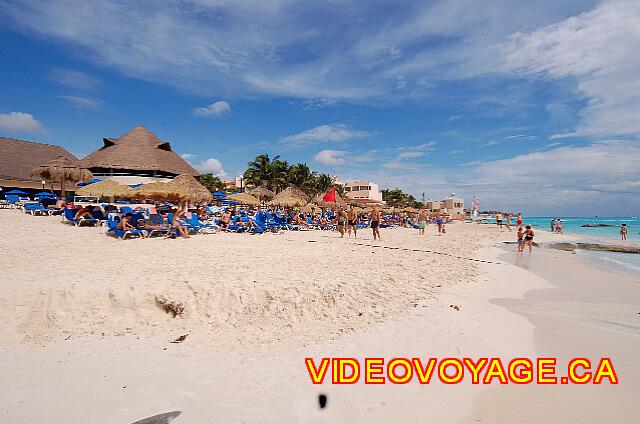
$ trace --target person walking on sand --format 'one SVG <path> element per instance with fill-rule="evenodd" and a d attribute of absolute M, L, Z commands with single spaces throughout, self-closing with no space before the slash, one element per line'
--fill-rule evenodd
<path fill-rule="evenodd" d="M 442 214 L 438 211 L 435 216 L 436 218 L 436 222 L 438 230 L 438 235 L 442 235 L 444 232 L 444 219 Z"/>
<path fill-rule="evenodd" d="M 518 253 L 522 253 L 524 249 L 524 242 L 525 232 L 522 226 L 520 226 L 519 228 L 518 226 L 517 237 Z"/>
<path fill-rule="evenodd" d="M 556 220 L 555 219 L 551 219 L 550 224 L 551 231 L 552 233 L 555 232 L 556 222 Z"/>
<path fill-rule="evenodd" d="M 523 220 L 522 213 L 518 213 L 517 218 L 517 224 L 515 224 L 519 227 L 522 226 L 523 222 Z"/>
<path fill-rule="evenodd" d="M 184 212 L 180 210 L 174 208 L 172 218 L 171 227 L 177 231 L 183 238 L 190 238 L 190 237 L 187 230 L 185 226 L 182 225 L 180 219 L 184 214 Z"/>
<path fill-rule="evenodd" d="M 626 241 L 627 239 L 627 235 L 628 229 L 627 225 L 623 223 L 620 228 L 620 230 L 621 240 Z"/>
<path fill-rule="evenodd" d="M 379 207 L 376 205 L 374 205 L 372 210 L 370 220 L 371 218 L 370 225 L 372 229 L 374 241 L 375 241 L 377 236 L 377 240 L 381 240 L 379 229 L 379 227 L 381 219 L 381 215 Z"/>
<path fill-rule="evenodd" d="M 347 228 L 349 239 L 351 235 L 351 231 L 353 231 L 354 237 L 355 238 L 357 238 L 357 213 L 353 205 L 351 205 L 348 212 L 347 217 L 347 224 L 348 224 Z"/>
<path fill-rule="evenodd" d="M 337 229 L 340 234 L 340 238 L 344 237 L 345 230 L 345 226 L 347 222 L 347 215 L 342 207 L 340 207 L 338 212 L 336 216 L 337 225 Z"/>
<path fill-rule="evenodd" d="M 497 212 L 495 216 L 497 226 L 500 228 L 502 228 L 502 221 L 503 217 L 501 212 Z"/>
<path fill-rule="evenodd" d="M 419 235 L 424 235 L 427 223 L 427 217 L 425 211 L 422 209 L 419 211 L 418 218 Z"/>
<path fill-rule="evenodd" d="M 534 238 L 534 232 L 529 224 L 528 226 L 527 224 L 524 234 L 525 238 L 525 242 L 529 249 L 529 253 L 533 252 L 532 251 L 532 246 Z M 524 251 L 524 246 L 523 249 Z"/>
<path fill-rule="evenodd" d="M 506 226 L 510 232 L 511 230 L 512 232 L 511 225 L 511 217 L 510 213 L 505 213 L 506 221 Z"/>
<path fill-rule="evenodd" d="M 563 234 L 563 224 L 561 219 L 558 219 L 556 222 L 556 233 L 561 234 Z"/>

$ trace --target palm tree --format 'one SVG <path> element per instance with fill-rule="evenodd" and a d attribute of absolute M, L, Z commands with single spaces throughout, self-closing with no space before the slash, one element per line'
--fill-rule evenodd
<path fill-rule="evenodd" d="M 200 183 L 207 188 L 211 192 L 217 191 L 221 191 L 224 189 L 225 185 L 219 177 L 214 176 L 210 173 L 206 174 L 202 174 L 200 177 Z"/>
<path fill-rule="evenodd" d="M 276 193 L 277 193 L 288 187 L 289 165 L 287 161 L 282 160 L 281 161 L 277 155 L 271 162 L 268 167 L 267 186 Z"/>
<path fill-rule="evenodd" d="M 309 167 L 305 164 L 298 163 L 291 166 L 289 170 L 288 179 L 289 186 L 293 186 L 309 194 L 314 195 L 317 189 L 317 179 L 315 173 L 311 171 Z"/>
<path fill-rule="evenodd" d="M 317 176 L 315 183 L 316 183 L 315 194 L 324 193 L 328 192 L 334 186 L 333 179 L 327 174 L 321 174 Z"/>
<path fill-rule="evenodd" d="M 248 163 L 248 168 L 244 174 L 244 178 L 247 184 L 258 186 L 262 185 L 266 186 L 270 186 L 270 168 L 272 161 L 269 157 L 269 155 L 265 153 L 256 157 L 254 160 Z M 274 156 L 273 161 L 278 160 L 280 156 Z"/>

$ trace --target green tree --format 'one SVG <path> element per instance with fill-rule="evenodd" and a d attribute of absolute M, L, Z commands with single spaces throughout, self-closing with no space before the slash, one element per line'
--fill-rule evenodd
<path fill-rule="evenodd" d="M 268 154 L 265 153 L 256 157 L 254 160 L 248 163 L 248 169 L 244 173 L 244 179 L 247 184 L 258 186 L 269 186 L 270 180 L 270 170 L 272 159 L 270 159 Z M 279 156 L 275 156 L 272 160 L 278 160 Z"/>
<path fill-rule="evenodd" d="M 382 197 L 385 202 L 390 206 L 397 207 L 419 207 L 420 203 L 416 201 L 415 197 L 411 195 L 404 193 L 400 188 L 396 188 L 392 190 L 386 189 L 382 191 Z"/>
<path fill-rule="evenodd" d="M 315 183 L 316 185 L 316 191 L 315 195 L 328 192 L 334 186 L 332 178 L 327 174 L 321 174 L 317 176 Z"/>
<path fill-rule="evenodd" d="M 201 174 L 200 179 L 201 184 L 207 188 L 210 192 L 218 191 L 222 191 L 225 189 L 225 185 L 222 180 L 218 176 L 214 176 L 210 173 L 206 174 Z"/>

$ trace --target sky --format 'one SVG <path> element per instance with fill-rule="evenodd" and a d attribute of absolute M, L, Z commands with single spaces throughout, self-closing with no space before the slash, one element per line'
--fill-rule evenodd
<path fill-rule="evenodd" d="M 640 216 L 640 20 L 640 0 L 577 1 L 437 0 L 358 1 L 340 0 L 171 0 L 160 2 L 149 0 L 0 0 L 0 135 L 61 145 L 80 158 L 101 146 L 102 137 L 118 137 L 137 125 L 144 125 L 201 171 L 231 179 L 245 170 L 248 161 L 262 153 L 309 165 L 312 169 L 347 180 L 368 179 L 385 188 L 398 187 L 420 198 L 440 199 L 454 192 L 468 203 L 473 195 L 480 197 L 481 208 L 522 211 L 529 215 Z"/>

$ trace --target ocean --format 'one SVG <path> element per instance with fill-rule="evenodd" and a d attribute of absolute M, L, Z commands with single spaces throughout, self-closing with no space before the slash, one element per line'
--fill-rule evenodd
<path fill-rule="evenodd" d="M 573 235 L 584 236 L 586 242 L 600 240 L 613 243 L 620 240 L 619 228 L 622 223 L 626 223 L 628 228 L 627 240 L 640 244 L 640 217 L 560 217 L 563 222 L 564 233 Z M 577 254 L 590 262 L 614 271 L 632 275 L 640 278 L 640 254 L 633 254 L 610 252 L 602 252 L 578 250 Z M 550 231 L 550 220 L 555 217 L 528 217 L 524 216 L 524 224 L 529 224 L 535 229 Z M 600 224 L 611 225 L 604 227 L 581 227 L 585 224 Z"/>

